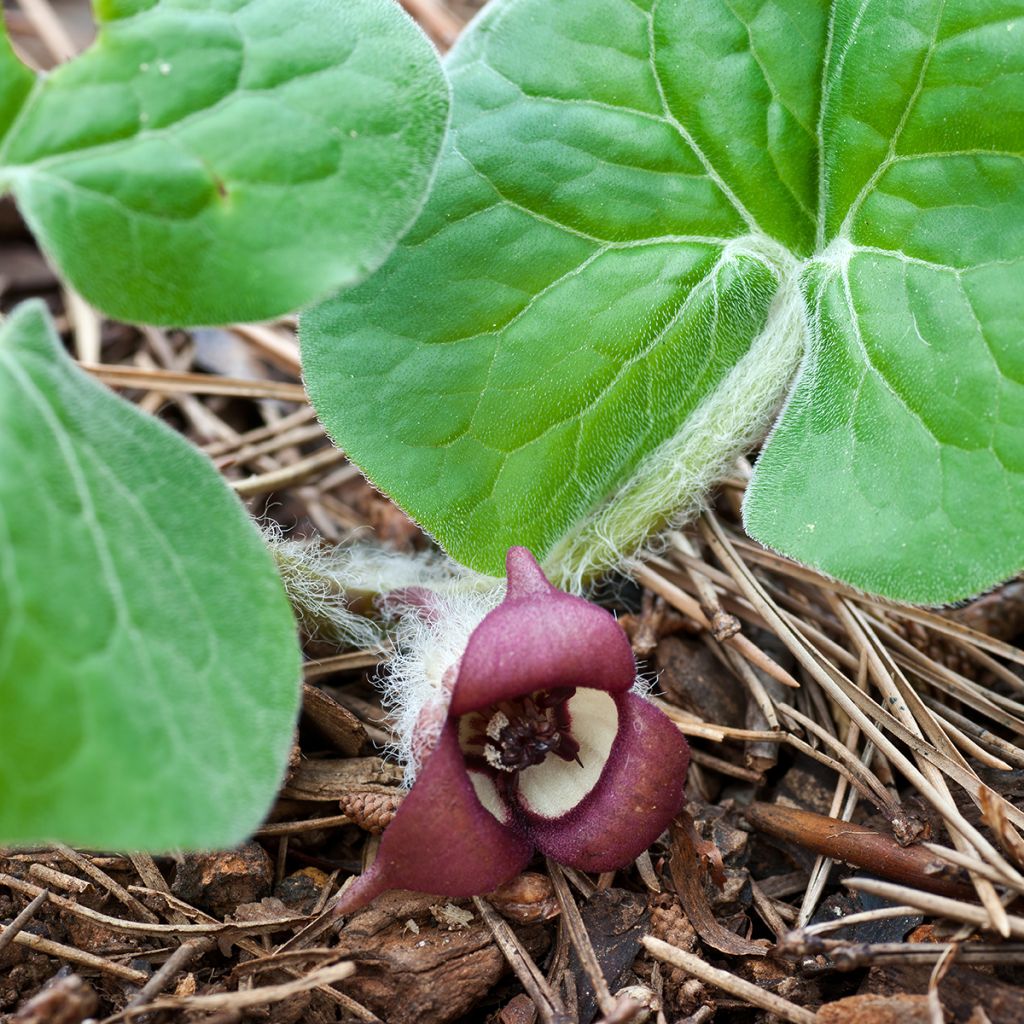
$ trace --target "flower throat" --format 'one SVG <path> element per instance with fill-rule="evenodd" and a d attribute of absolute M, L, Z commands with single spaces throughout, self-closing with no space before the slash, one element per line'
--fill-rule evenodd
<path fill-rule="evenodd" d="M 518 700 L 501 702 L 492 709 L 485 728 L 484 757 L 492 767 L 505 772 L 517 772 L 542 762 L 549 753 L 567 761 L 579 761 L 580 744 L 570 734 L 571 721 L 567 706 L 568 701 L 576 693 L 575 688 L 564 687 L 540 692 Z"/>

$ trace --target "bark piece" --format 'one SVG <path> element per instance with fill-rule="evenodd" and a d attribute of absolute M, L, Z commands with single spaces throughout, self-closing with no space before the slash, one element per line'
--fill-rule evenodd
<path fill-rule="evenodd" d="M 336 749 L 349 756 L 358 755 L 367 741 L 366 729 L 356 716 L 321 689 L 306 683 L 303 687 L 303 714 L 325 738 L 329 740 Z"/>
<path fill-rule="evenodd" d="M 698 849 L 701 842 L 694 831 L 692 819 L 684 813 L 675 820 L 670 831 L 672 852 L 670 870 L 673 884 L 689 919 L 702 941 L 716 949 L 734 956 L 764 956 L 767 950 L 767 943 L 749 941 L 722 926 L 713 914 L 705 889 L 705 872 Z"/>
<path fill-rule="evenodd" d="M 429 909 L 438 898 L 398 892 L 379 897 L 372 908 L 354 917 L 339 935 L 339 949 L 357 963 L 357 974 L 343 983 L 343 990 L 390 1024 L 444 1024 L 472 1010 L 507 971 L 507 965 L 486 924 L 477 917 L 460 930 L 443 930 L 434 923 Z M 542 926 L 529 926 L 517 932 L 531 954 L 537 956 L 545 949 L 549 939 Z"/>
<path fill-rule="evenodd" d="M 727 726 L 742 727 L 748 698 L 742 684 L 718 660 L 704 643 L 670 636 L 660 640 L 655 655 L 655 666 L 659 674 L 659 684 L 672 702 L 708 721 Z"/>
<path fill-rule="evenodd" d="M 867 994 L 847 997 L 825 1005 L 818 1010 L 816 1024 L 930 1024 L 927 995 L 900 995 L 886 996 Z"/>
<path fill-rule="evenodd" d="M 291 799 L 336 802 L 353 791 L 376 785 L 400 785 L 404 773 L 397 766 L 389 764 L 377 757 L 363 757 L 312 761 L 306 759 L 282 789 L 280 795 Z"/>
<path fill-rule="evenodd" d="M 950 1024 L 968 1024 L 979 1006 L 994 1024 L 1024 1021 L 1024 989 L 1000 981 L 992 975 L 954 964 L 939 984 L 939 997 Z M 926 994 L 931 973 L 931 967 L 895 966 L 871 969 L 865 987 L 875 994 L 888 995 L 903 993 Z"/>
<path fill-rule="evenodd" d="M 249 842 L 233 851 L 198 854 L 187 854 L 178 866 L 171 890 L 175 896 L 222 919 L 236 910 L 240 904 L 255 903 L 269 895 L 273 880 L 273 861 L 258 843 Z"/>

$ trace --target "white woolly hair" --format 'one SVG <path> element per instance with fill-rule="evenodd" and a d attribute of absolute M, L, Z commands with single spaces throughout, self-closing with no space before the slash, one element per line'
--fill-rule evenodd
<path fill-rule="evenodd" d="M 390 605 L 395 652 L 378 681 L 383 693 L 383 702 L 392 719 L 396 740 L 391 753 L 406 767 L 406 783 L 410 785 L 420 766 L 417 762 L 416 751 L 432 748 L 443 724 L 450 695 L 444 684 L 446 673 L 455 672 L 473 632 L 487 614 L 501 602 L 505 593 L 505 582 L 491 579 L 489 587 L 472 590 L 437 592 L 431 615 L 424 617 L 417 608 Z M 436 705 L 439 713 L 432 725 L 421 720 L 421 714 L 429 705 Z M 414 738 L 418 722 L 421 728 Z"/>
<path fill-rule="evenodd" d="M 377 600 L 389 593 L 423 587 L 437 593 L 488 590 L 498 583 L 495 579 L 468 570 L 441 553 L 431 551 L 412 554 L 399 553 L 372 542 L 354 542 L 336 546 L 323 544 L 320 539 L 286 539 L 279 527 L 267 525 L 265 533 L 290 600 L 303 628 L 315 638 L 364 650 L 376 650 L 388 642 L 388 631 Z"/>
<path fill-rule="evenodd" d="M 808 327 L 796 266 L 783 265 L 779 286 L 771 304 L 764 329 L 740 361 L 683 424 L 682 429 L 643 459 L 631 477 L 552 548 L 543 567 L 554 584 L 577 594 L 593 579 L 611 570 L 626 570 L 630 561 L 643 552 L 659 550 L 665 529 L 683 525 L 702 510 L 711 487 L 728 473 L 730 466 L 764 436 L 785 398 L 804 351 Z"/>

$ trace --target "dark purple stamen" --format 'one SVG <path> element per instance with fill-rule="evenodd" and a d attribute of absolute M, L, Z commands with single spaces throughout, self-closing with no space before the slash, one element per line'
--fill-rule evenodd
<path fill-rule="evenodd" d="M 580 746 L 570 733 L 570 717 L 566 704 L 575 692 L 575 688 L 560 688 L 528 696 L 516 701 L 504 702 L 493 709 L 486 722 L 484 751 L 487 762 L 493 767 L 506 772 L 517 772 L 542 762 L 549 753 L 568 761 L 577 760 Z"/>

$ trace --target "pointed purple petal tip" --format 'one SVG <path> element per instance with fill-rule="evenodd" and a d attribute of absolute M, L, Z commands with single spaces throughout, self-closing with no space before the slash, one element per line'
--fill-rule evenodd
<path fill-rule="evenodd" d="M 362 907 L 386 889 L 407 889 L 455 898 L 491 891 L 523 870 L 532 853 L 532 844 L 521 832 L 498 821 L 481 803 L 469 777 L 453 723 L 447 723 L 434 750 L 422 768 L 414 786 L 383 833 L 375 862 L 339 900 L 334 913 L 348 914 Z"/>
<path fill-rule="evenodd" d="M 635 663 L 627 636 L 609 612 L 580 598 L 558 590 L 549 583 L 532 554 L 525 548 L 511 548 L 507 556 L 508 588 L 504 601 L 484 618 L 472 635 L 461 662 L 450 709 L 453 717 L 479 710 L 503 700 L 514 700 L 540 690 L 561 687 L 587 687 L 614 693 L 629 691 L 635 679 Z"/>
<path fill-rule="evenodd" d="M 513 547 L 508 550 L 506 557 L 507 590 L 505 601 L 517 600 L 533 597 L 543 597 L 559 593 L 547 578 L 532 553 L 526 547 Z"/>

